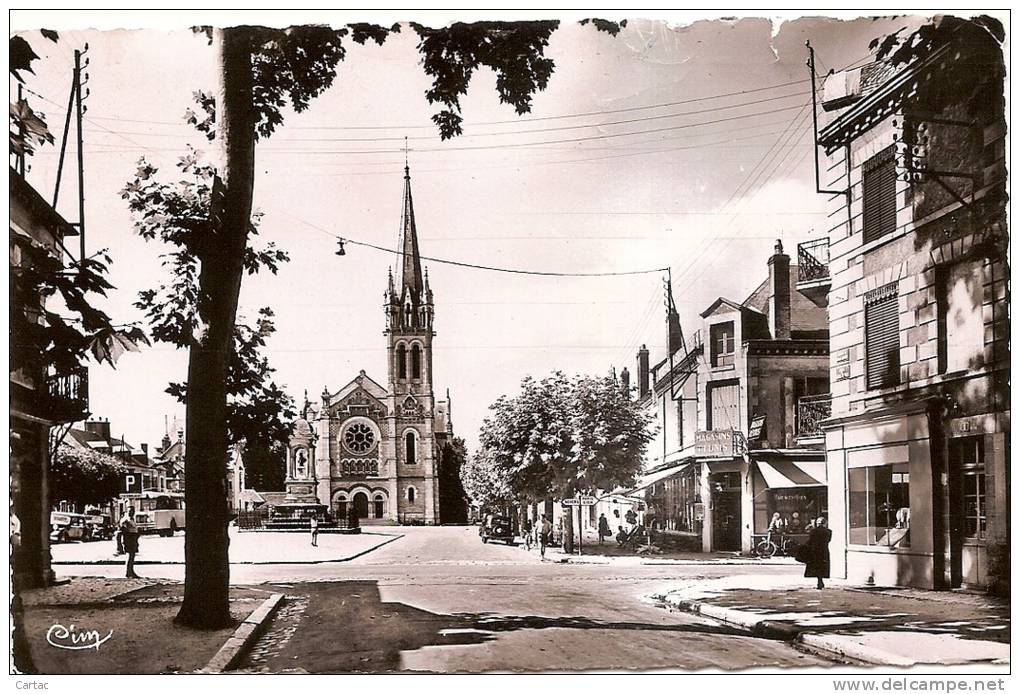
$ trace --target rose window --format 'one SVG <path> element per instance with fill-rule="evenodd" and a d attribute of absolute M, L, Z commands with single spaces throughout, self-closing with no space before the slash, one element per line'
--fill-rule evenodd
<path fill-rule="evenodd" d="M 376 440 L 374 432 L 372 428 L 366 424 L 361 422 L 350 425 L 344 432 L 343 437 L 344 444 L 352 453 L 361 454 L 368 452 L 375 446 Z"/>

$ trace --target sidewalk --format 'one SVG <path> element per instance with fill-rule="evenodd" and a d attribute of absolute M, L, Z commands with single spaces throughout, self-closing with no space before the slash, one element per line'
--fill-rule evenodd
<path fill-rule="evenodd" d="M 581 555 L 577 554 L 576 545 L 574 554 L 566 555 L 560 547 L 547 549 L 547 559 L 571 564 L 634 565 L 702 565 L 707 564 L 722 565 L 796 565 L 796 561 L 789 557 L 776 557 L 766 560 L 760 558 L 741 555 L 733 552 L 696 552 L 664 551 L 653 553 L 640 552 L 631 547 L 620 548 L 615 541 L 599 545 L 596 538 L 591 544 L 585 543 Z"/>
<path fill-rule="evenodd" d="M 33 673 L 42 674 L 151 674 L 193 672 L 205 666 L 235 631 L 236 624 L 224 629 L 213 631 L 192 630 L 174 624 L 173 620 L 180 607 L 183 591 L 181 584 L 142 579 L 119 579 L 85 577 L 74 579 L 68 584 L 23 591 L 24 631 L 27 638 Z M 231 616 L 238 622 L 245 619 L 271 594 L 269 590 L 231 587 Z M 18 663 L 20 669 L 26 669 L 24 663 Z"/>
<path fill-rule="evenodd" d="M 311 546 L 309 533 L 267 532 L 242 532 L 230 527 L 230 564 L 313 564 L 351 561 L 403 536 L 398 532 L 366 531 L 356 535 L 336 534 L 319 534 L 317 547 Z M 95 542 L 55 544 L 51 549 L 54 565 L 82 564 L 95 565 L 124 564 L 126 556 L 115 555 L 116 543 L 112 540 Z M 184 564 L 184 532 L 169 538 L 146 534 L 140 538 L 140 549 L 135 565 L 160 564 Z"/>
<path fill-rule="evenodd" d="M 978 593 L 940 592 L 891 587 L 873 588 L 851 586 L 841 581 L 829 582 L 825 590 L 816 590 L 808 579 L 761 575 L 728 577 L 694 583 L 655 597 L 674 608 L 700 614 L 750 631 L 763 637 L 794 641 L 811 650 L 874 665 L 909 666 L 919 664 L 953 665 L 978 663 L 1009 664 L 1010 634 L 1009 601 Z"/>

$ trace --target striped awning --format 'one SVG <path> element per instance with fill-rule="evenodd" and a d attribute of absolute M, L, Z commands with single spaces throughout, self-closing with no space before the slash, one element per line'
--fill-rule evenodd
<path fill-rule="evenodd" d="M 827 486 L 826 462 L 822 461 L 798 461 L 782 460 L 764 461 L 758 460 L 756 463 L 761 474 L 769 488 L 785 488 Z"/>

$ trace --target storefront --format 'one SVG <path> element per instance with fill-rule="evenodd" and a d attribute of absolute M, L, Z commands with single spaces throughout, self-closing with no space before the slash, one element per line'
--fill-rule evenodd
<path fill-rule="evenodd" d="M 823 451 L 770 451 L 758 450 L 751 453 L 752 462 L 751 483 L 753 494 L 753 527 L 752 546 L 767 532 L 773 516 L 778 513 L 783 534 L 798 542 L 804 541 L 811 526 L 818 517 L 828 517 L 828 494 L 825 455 Z"/>

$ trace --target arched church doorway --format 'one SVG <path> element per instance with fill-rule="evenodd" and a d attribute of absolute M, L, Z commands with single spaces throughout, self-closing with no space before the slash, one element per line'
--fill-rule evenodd
<path fill-rule="evenodd" d="M 352 499 L 354 508 L 358 518 L 363 519 L 368 518 L 369 514 L 369 501 L 367 493 L 362 492 L 358 492 L 354 494 Z"/>
<path fill-rule="evenodd" d="M 378 519 L 382 519 L 384 515 L 384 499 L 382 494 L 376 494 L 374 498 L 374 517 Z"/>

